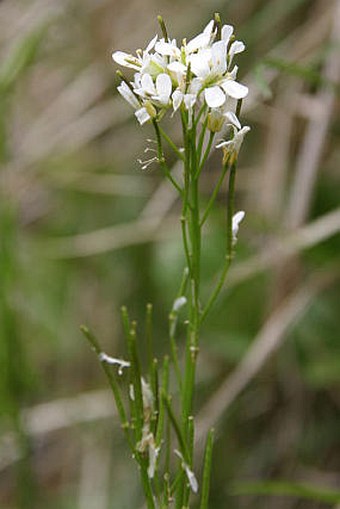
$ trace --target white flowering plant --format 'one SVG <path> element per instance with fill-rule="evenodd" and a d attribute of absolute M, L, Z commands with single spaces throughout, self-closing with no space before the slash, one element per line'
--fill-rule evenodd
<path fill-rule="evenodd" d="M 242 211 L 234 212 L 235 177 L 239 152 L 244 138 L 250 128 L 240 124 L 241 101 L 248 95 L 248 88 L 237 80 L 238 68 L 234 61 L 237 55 L 245 50 L 244 43 L 235 39 L 233 26 L 223 25 L 217 13 L 200 34 L 188 41 L 184 38 L 181 44 L 169 37 L 164 21 L 159 17 L 162 36 L 156 35 L 144 50 L 138 50 L 134 56 L 119 50 L 112 55 L 114 61 L 134 75 L 127 77 L 118 71 L 121 80 L 118 91 L 134 110 L 139 124 L 151 123 L 155 131 L 156 155 L 147 161 L 142 161 L 142 169 L 157 162 L 182 202 L 181 225 L 185 265 L 179 290 L 169 314 L 169 356 L 165 356 L 161 364 L 154 357 L 152 343 L 152 305 L 147 305 L 147 325 L 146 329 L 149 357 L 148 367 L 143 374 L 137 347 L 137 324 L 130 320 L 126 307 L 122 309 L 122 318 L 127 345 L 128 359 L 123 360 L 112 357 L 103 352 L 96 338 L 86 327 L 83 331 L 97 354 L 110 383 L 128 445 L 139 467 L 147 508 L 152 509 L 173 507 L 177 509 L 189 508 L 192 502 L 199 505 L 200 509 L 208 509 L 211 462 L 212 464 L 213 430 L 207 436 L 201 481 L 194 464 L 194 400 L 195 378 L 201 326 L 215 302 L 225 282 L 234 254 L 240 224 L 246 214 Z M 202 230 L 212 210 L 221 187 L 226 179 L 228 186 L 225 259 L 219 278 L 212 288 L 210 296 L 203 298 L 201 290 Z M 200 178 L 210 154 L 215 147 L 222 149 L 221 173 L 205 206 L 200 191 Z M 182 127 L 182 139 L 179 147 L 160 126 L 166 114 L 179 116 Z M 172 175 L 163 147 L 166 143 L 182 162 L 182 173 L 180 177 Z M 185 346 L 182 359 L 178 345 L 178 323 L 184 314 L 186 330 Z M 128 374 L 127 390 L 124 397 L 118 378 L 123 372 Z M 170 388 L 169 377 L 172 369 L 175 375 L 176 389 Z M 176 394 L 176 406 L 171 393 Z"/>

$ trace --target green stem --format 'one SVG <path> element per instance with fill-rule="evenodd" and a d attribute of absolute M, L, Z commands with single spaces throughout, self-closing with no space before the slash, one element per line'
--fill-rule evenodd
<path fill-rule="evenodd" d="M 208 123 L 208 116 L 206 116 L 205 120 L 201 128 L 201 132 L 200 134 L 198 143 L 197 148 L 198 160 L 202 159 L 201 158 L 203 145 L 205 137 L 207 127 Z"/>
<path fill-rule="evenodd" d="M 159 388 L 158 365 L 158 360 L 155 358 L 150 368 L 150 384 L 154 400 L 154 406 L 151 419 L 151 428 L 154 435 L 158 425 L 160 401 L 159 400 Z"/>
<path fill-rule="evenodd" d="M 140 473 L 147 505 L 147 509 L 156 509 L 154 498 L 153 494 L 150 480 L 148 476 L 147 467 L 147 461 L 144 459 L 140 457 L 138 461 L 140 465 Z"/>
<path fill-rule="evenodd" d="M 173 308 L 169 315 L 169 331 L 170 343 L 175 372 L 178 384 L 181 394 L 182 390 L 182 377 L 179 363 L 178 354 L 178 350 L 175 337 L 176 337 L 177 326 L 178 320 L 178 311 Z M 185 268 L 179 290 L 177 294 L 176 300 L 181 297 L 185 296 L 186 292 L 187 284 L 188 280 L 189 272 L 188 268 Z"/>
<path fill-rule="evenodd" d="M 190 155 L 189 164 L 191 209 L 188 215 L 192 252 L 191 279 L 190 307 L 189 316 L 189 321 L 186 345 L 185 375 L 182 396 L 182 423 L 186 438 L 188 438 L 188 419 L 192 412 L 195 379 L 196 363 L 198 347 L 200 320 L 200 282 L 201 260 L 201 235 L 199 205 L 199 180 L 195 177 L 197 170 L 197 157 L 195 141 L 196 137 L 196 131 L 194 127 L 188 134 L 188 144 L 190 148 Z"/>
<path fill-rule="evenodd" d="M 227 222 L 227 251 L 224 264 L 221 275 L 218 281 L 216 286 L 211 295 L 206 306 L 203 311 L 201 317 L 201 322 L 202 324 L 214 304 L 220 292 L 223 287 L 228 273 L 230 268 L 234 253 L 233 248 L 232 221 L 234 210 L 235 179 L 236 175 L 236 169 L 237 159 L 234 159 L 231 165 L 229 177 L 228 209 Z"/>
<path fill-rule="evenodd" d="M 212 465 L 213 439 L 214 441 L 214 431 L 215 430 L 211 429 L 208 434 L 206 443 L 204 459 L 203 468 L 203 475 L 201 493 L 201 498 L 200 509 L 208 509 L 209 494 L 210 488 L 211 471 Z"/>
<path fill-rule="evenodd" d="M 196 128 L 201 117 L 205 111 L 206 111 L 207 107 L 205 103 L 206 102 L 204 102 L 198 113 L 196 118 L 193 122 L 194 127 Z"/>
<path fill-rule="evenodd" d="M 187 123 L 187 119 L 185 113 L 181 112 L 182 123 L 182 127 L 185 150 L 184 173 L 184 190 L 182 208 L 181 223 L 182 237 L 185 255 L 188 268 L 191 276 L 192 270 L 192 265 L 191 246 L 189 245 L 187 228 L 188 230 L 188 210 L 191 209 L 189 201 L 190 185 L 190 143 L 188 138 Z"/>
<path fill-rule="evenodd" d="M 185 462 L 189 463 L 190 458 L 185 437 L 184 437 L 179 424 L 172 409 L 169 397 L 162 395 L 170 422 L 171 423 L 177 438 L 180 450 Z"/>
<path fill-rule="evenodd" d="M 173 141 L 166 133 L 162 128 L 162 127 L 157 124 L 159 128 L 161 135 L 168 144 L 180 159 L 183 161 L 185 160 L 185 157 L 183 153 L 179 149 Z"/>
<path fill-rule="evenodd" d="M 222 185 L 226 174 L 228 170 L 228 163 L 227 163 L 223 165 L 223 168 L 217 183 L 211 196 L 202 217 L 200 224 L 201 228 L 203 226 L 208 217 L 212 207 L 216 199 L 220 189 Z"/>
<path fill-rule="evenodd" d="M 201 172 L 204 167 L 207 160 L 209 156 L 213 142 L 215 134 L 216 133 L 210 132 L 209 139 L 207 146 L 202 159 L 200 163 L 196 174 L 195 177 L 198 178 Z"/>
<path fill-rule="evenodd" d="M 157 121 L 153 119 L 153 125 L 155 129 L 157 141 L 158 155 L 158 160 L 161 167 L 165 175 L 168 179 L 173 185 L 182 197 L 183 191 L 181 187 L 176 180 L 172 175 L 166 163 L 164 154 L 163 149 L 161 135 L 160 128 Z"/>
<path fill-rule="evenodd" d="M 154 359 L 153 348 L 153 327 L 152 323 L 153 311 L 153 305 L 149 302 L 146 307 L 146 316 L 145 331 L 147 347 L 148 361 L 149 370 L 151 370 Z"/>
<path fill-rule="evenodd" d="M 163 362 L 162 383 L 160 400 L 159 405 L 159 414 L 156 433 L 155 436 L 156 447 L 159 447 L 161 443 L 164 431 L 165 415 L 165 404 L 164 400 L 168 400 L 169 380 L 169 358 L 165 357 Z"/>
<path fill-rule="evenodd" d="M 129 425 L 124 407 L 120 393 L 119 387 L 111 368 L 108 364 L 102 361 L 101 364 L 103 370 L 109 382 L 109 384 L 113 393 L 116 405 L 121 422 L 122 427 L 126 436 L 127 440 L 131 450 L 134 451 L 134 447 L 132 443 L 129 431 Z M 80 326 L 81 331 L 88 341 L 99 358 L 102 353 L 102 350 L 96 338 L 88 328 L 84 326 Z"/>

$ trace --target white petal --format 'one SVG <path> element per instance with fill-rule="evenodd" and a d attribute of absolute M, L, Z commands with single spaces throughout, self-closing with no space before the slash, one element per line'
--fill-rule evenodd
<path fill-rule="evenodd" d="M 175 113 L 180 106 L 183 100 L 184 94 L 178 90 L 175 90 L 173 94 L 172 93 L 173 107 Z"/>
<path fill-rule="evenodd" d="M 139 123 L 142 125 L 152 118 L 151 117 L 147 111 L 145 107 L 143 107 L 141 108 L 135 112 L 135 115 Z"/>
<path fill-rule="evenodd" d="M 170 96 L 172 91 L 172 84 L 171 79 L 169 75 L 164 73 L 162 73 L 157 76 L 156 81 L 156 89 L 160 100 L 163 104 L 167 104 L 169 101 Z"/>
<path fill-rule="evenodd" d="M 112 59 L 117 63 L 125 66 L 125 62 L 126 58 L 130 56 L 130 57 L 133 56 L 128 54 L 125 52 L 121 51 L 117 51 L 112 53 Z"/>
<path fill-rule="evenodd" d="M 185 94 L 184 97 L 184 102 L 187 109 L 190 110 L 192 109 L 197 99 L 197 96 L 194 94 Z"/>
<path fill-rule="evenodd" d="M 229 52 L 231 58 L 236 54 L 243 52 L 245 49 L 245 44 L 241 41 L 235 41 L 231 44 Z"/>
<path fill-rule="evenodd" d="M 233 143 L 230 141 L 224 141 L 220 142 L 220 143 L 216 145 L 216 148 L 225 148 L 231 145 Z"/>
<path fill-rule="evenodd" d="M 219 86 L 215 86 L 205 89 L 204 93 L 206 102 L 209 107 L 214 108 L 222 106 L 226 100 L 226 97 L 224 93 Z"/>
<path fill-rule="evenodd" d="M 149 43 L 145 50 L 146 54 L 147 53 L 154 48 L 155 45 L 158 38 L 158 37 L 157 33 L 155 36 Z"/>
<path fill-rule="evenodd" d="M 187 69 L 185 65 L 180 62 L 176 61 L 174 61 L 167 66 L 167 69 L 171 72 L 179 73 L 181 74 L 185 74 Z"/>
<path fill-rule="evenodd" d="M 233 244 L 236 244 L 237 240 L 237 235 L 239 230 L 239 226 L 241 222 L 244 218 L 245 217 L 245 213 L 244 211 L 240 211 L 236 213 L 235 213 L 232 219 L 232 230 Z"/>
<path fill-rule="evenodd" d="M 151 76 L 148 74 L 146 73 L 142 75 L 141 80 L 141 86 L 144 91 L 151 95 L 156 93 L 156 89 Z"/>
<path fill-rule="evenodd" d="M 243 211 L 237 211 L 239 212 L 235 213 L 232 219 L 232 226 L 233 234 L 235 230 L 237 234 L 237 232 L 239 228 L 239 225 L 244 218 L 245 216 L 245 212 Z"/>
<path fill-rule="evenodd" d="M 239 120 L 234 112 L 230 111 L 229 111 L 225 113 L 225 117 L 229 120 L 231 124 L 235 125 L 238 129 L 241 129 L 241 125 L 239 121 Z"/>
<path fill-rule="evenodd" d="M 202 87 L 202 83 L 200 78 L 195 78 L 191 80 L 189 87 L 189 93 L 197 95 L 200 91 Z"/>
<path fill-rule="evenodd" d="M 245 50 L 245 46 L 243 42 L 239 41 L 234 41 L 231 45 L 229 51 L 229 66 L 230 66 L 233 60 L 235 54 L 237 54 L 242 52 Z"/>
<path fill-rule="evenodd" d="M 140 105 L 137 99 L 132 91 L 127 84 L 123 81 L 117 88 L 118 91 L 127 102 L 135 109 L 140 107 Z"/>
<path fill-rule="evenodd" d="M 171 46 L 168 42 L 163 41 L 165 40 L 163 39 L 159 41 L 158 41 L 156 45 L 155 46 L 155 51 L 156 51 L 162 55 L 171 55 L 171 50 L 170 52 Z"/>
<path fill-rule="evenodd" d="M 199 53 L 191 55 L 189 60 L 192 72 L 197 76 L 204 79 L 210 72 L 210 68 L 209 63 L 211 59 L 211 51 L 202 50 Z"/>
<path fill-rule="evenodd" d="M 238 67 L 236 64 L 231 71 L 229 73 L 230 77 L 234 80 L 235 80 L 238 72 Z"/>
<path fill-rule="evenodd" d="M 192 53 L 197 50 L 207 47 L 209 44 L 211 36 L 211 30 L 209 33 L 208 31 L 200 34 L 195 37 L 186 45 L 185 50 L 187 55 L 191 54 Z M 207 26 L 205 30 L 209 27 L 210 29 L 210 22 Z"/>
<path fill-rule="evenodd" d="M 181 57 L 181 53 L 179 47 L 178 49 L 176 45 L 170 43 L 163 40 L 160 41 L 159 40 L 155 46 L 155 50 L 159 53 L 164 56 L 171 56 L 176 58 L 180 58 Z"/>
<path fill-rule="evenodd" d="M 213 72 L 215 72 L 219 74 L 223 74 L 226 70 L 227 66 L 226 55 L 226 45 L 224 41 L 218 41 L 212 45 L 211 52 L 212 50 L 212 58 Z"/>
<path fill-rule="evenodd" d="M 230 25 L 225 25 L 222 27 L 221 34 L 221 38 L 227 45 L 229 42 L 230 38 L 233 33 L 234 28 Z"/>
<path fill-rule="evenodd" d="M 121 51 L 117 51 L 112 54 L 112 59 L 117 63 L 120 65 L 138 70 L 140 69 L 141 65 L 137 58 L 125 52 Z"/>
<path fill-rule="evenodd" d="M 231 96 L 233 98 L 238 99 L 242 99 L 246 97 L 248 93 L 248 87 L 245 86 L 233 80 L 225 80 L 221 85 L 222 89 L 223 88 L 227 95 Z"/>
<path fill-rule="evenodd" d="M 142 75 L 139 71 L 138 73 L 135 73 L 134 78 L 134 88 L 140 88 L 141 86 L 141 79 Z"/>
<path fill-rule="evenodd" d="M 212 33 L 212 32 L 214 25 L 214 20 L 210 20 L 210 21 L 206 26 L 203 31 L 203 33 L 210 36 Z"/>

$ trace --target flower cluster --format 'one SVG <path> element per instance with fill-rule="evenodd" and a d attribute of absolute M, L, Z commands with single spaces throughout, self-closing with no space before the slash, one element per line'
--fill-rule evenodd
<path fill-rule="evenodd" d="M 114 52 L 112 56 L 114 61 L 123 66 L 136 71 L 132 82 L 124 78 L 118 88 L 121 95 L 135 110 L 135 115 L 141 125 L 152 119 L 159 120 L 168 109 L 175 112 L 180 109 L 188 112 L 189 126 L 196 107 L 204 107 L 205 114 L 203 118 L 207 119 L 209 131 L 219 132 L 225 124 L 230 124 L 237 129 L 242 129 L 239 120 L 231 109 L 236 100 L 244 99 L 248 93 L 248 88 L 236 80 L 238 68 L 234 63 L 235 55 L 244 51 L 245 47 L 244 43 L 235 39 L 232 25 L 222 26 L 212 19 L 201 33 L 188 42 L 184 39 L 179 47 L 175 39 L 169 39 L 166 33 L 163 38 L 154 37 L 144 51 L 138 49 L 135 56 L 121 51 Z"/>

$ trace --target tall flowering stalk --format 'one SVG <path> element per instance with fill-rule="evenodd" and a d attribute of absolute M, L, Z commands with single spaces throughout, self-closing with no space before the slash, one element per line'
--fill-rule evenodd
<path fill-rule="evenodd" d="M 163 20 L 159 17 L 162 37 L 155 36 L 144 50 L 138 50 L 134 56 L 121 51 L 113 52 L 113 60 L 121 66 L 134 71 L 133 77 L 127 77 L 118 71 L 121 80 L 118 91 L 132 107 L 139 124 L 153 124 L 157 149 L 154 156 L 142 163 L 143 169 L 154 163 L 158 163 L 165 176 L 175 188 L 182 202 L 181 229 L 186 264 L 178 293 L 169 315 L 169 343 L 170 359 L 165 357 L 160 368 L 153 354 L 152 339 L 152 306 L 148 304 L 146 329 L 149 357 L 148 367 L 143 374 L 137 348 L 137 324 L 129 319 L 127 310 L 123 307 L 122 318 L 127 343 L 128 361 L 111 357 L 102 351 L 95 337 L 86 328 L 82 329 L 96 352 L 109 380 L 129 447 L 138 464 L 148 509 L 175 507 L 177 509 L 190 508 L 192 494 L 199 501 L 201 509 L 207 509 L 208 503 L 213 437 L 213 431 L 208 433 L 201 482 L 195 472 L 194 461 L 194 429 L 193 406 L 200 329 L 224 285 L 233 257 L 239 226 L 244 217 L 244 211 L 234 212 L 235 177 L 239 151 L 249 126 L 242 127 L 239 118 L 242 100 L 248 95 L 248 88 L 237 81 L 238 66 L 234 64 L 235 56 L 246 48 L 243 42 L 236 40 L 231 25 L 222 25 L 219 15 L 215 15 L 202 32 L 188 42 L 185 38 L 179 46 L 175 39 L 170 38 Z M 225 258 L 219 278 L 206 299 L 202 298 L 201 290 L 202 230 L 212 210 L 219 191 L 225 180 L 228 180 L 228 190 Z M 207 160 L 214 147 L 222 150 L 221 172 L 214 189 L 207 203 L 203 207 L 200 192 L 200 180 Z M 161 121 L 166 114 L 179 115 L 182 127 L 181 149 L 161 127 Z M 184 359 L 178 354 L 177 327 L 182 307 L 186 309 L 187 315 L 185 321 L 187 325 Z M 168 165 L 163 144 L 168 145 L 184 164 L 181 179 L 173 175 Z M 179 398 L 174 407 L 169 385 L 169 368 L 174 370 Z M 125 369 L 129 378 L 128 389 L 124 392 L 114 371 L 114 365 L 118 366 L 118 377 Z"/>

